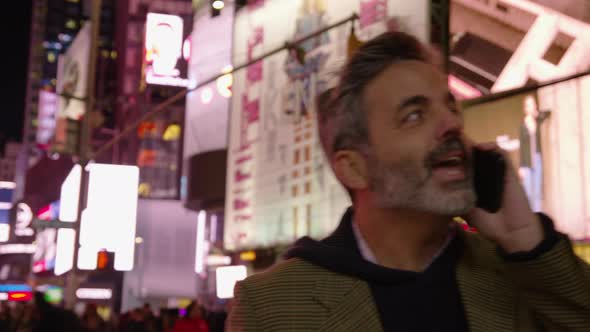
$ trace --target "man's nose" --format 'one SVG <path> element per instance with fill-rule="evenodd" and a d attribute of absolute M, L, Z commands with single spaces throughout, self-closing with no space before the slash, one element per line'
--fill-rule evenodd
<path fill-rule="evenodd" d="M 444 140 L 450 137 L 461 136 L 463 133 L 463 119 L 461 114 L 457 111 L 452 110 L 446 107 L 440 109 L 437 125 L 436 131 L 436 136 L 438 140 Z"/>

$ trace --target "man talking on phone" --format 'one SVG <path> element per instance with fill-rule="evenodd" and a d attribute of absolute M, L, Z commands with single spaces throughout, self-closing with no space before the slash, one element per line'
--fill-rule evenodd
<path fill-rule="evenodd" d="M 319 127 L 322 144 L 335 175 L 349 193 L 353 203 L 332 235 L 320 241 L 307 238 L 300 239 L 286 254 L 286 260 L 237 284 L 233 307 L 228 320 L 228 331 L 577 331 L 590 331 L 590 267 L 574 255 L 569 239 L 555 230 L 549 216 L 533 213 L 515 172 L 504 154 L 504 170 L 492 174 L 504 174 L 491 185 L 500 188 L 499 210 L 491 212 L 476 206 L 478 195 L 489 196 L 485 188 L 476 195 L 474 180 L 473 148 L 488 154 L 503 154 L 495 144 L 474 145 L 463 133 L 463 116 L 447 86 L 446 76 L 434 63 L 427 48 L 412 36 L 398 32 L 388 32 L 364 44 L 344 67 L 338 87 L 320 97 L 318 109 Z M 462 215 L 478 233 L 465 233 L 452 219 Z"/>

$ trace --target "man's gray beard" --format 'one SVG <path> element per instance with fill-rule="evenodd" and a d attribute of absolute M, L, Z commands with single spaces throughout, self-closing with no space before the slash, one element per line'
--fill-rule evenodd
<path fill-rule="evenodd" d="M 467 180 L 447 184 L 444 188 L 436 185 L 431 179 L 431 172 L 424 178 L 420 176 L 418 167 L 409 162 L 402 162 L 403 165 L 385 165 L 381 162 L 376 160 L 369 161 L 370 173 L 369 189 L 377 196 L 377 203 L 380 208 L 387 208 L 406 209 L 446 216 L 458 216 L 466 214 L 475 206 L 476 198 L 471 178 L 468 173 Z"/>

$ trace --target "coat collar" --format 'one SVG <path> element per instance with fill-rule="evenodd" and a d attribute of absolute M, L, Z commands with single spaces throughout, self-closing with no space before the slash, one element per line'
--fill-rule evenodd
<path fill-rule="evenodd" d="M 322 306 L 328 310 L 328 318 L 319 326 L 318 331 L 382 331 L 382 327 L 377 309 L 375 304 L 368 284 L 362 280 L 351 277 L 338 274 L 334 274 L 333 276 L 317 281 L 314 291 L 314 297 Z"/>
<path fill-rule="evenodd" d="M 459 230 L 456 235 L 461 238 L 463 244 L 462 255 L 456 267 L 456 277 L 468 323 L 471 332 L 507 332 L 516 330 L 517 308 L 516 291 L 504 276 L 504 265 L 495 251 L 495 245 L 475 234 Z M 364 281 L 351 276 L 331 272 L 327 277 L 317 281 L 313 292 L 315 300 L 328 310 L 329 316 L 320 327 L 318 331 L 382 331 L 382 327 L 377 309 L 368 284 Z M 332 245 L 341 245 L 346 242 L 347 225 L 342 221 L 337 230 L 328 238 L 322 242 Z M 345 220 L 351 217 L 353 211 L 349 209 L 343 219 Z"/>

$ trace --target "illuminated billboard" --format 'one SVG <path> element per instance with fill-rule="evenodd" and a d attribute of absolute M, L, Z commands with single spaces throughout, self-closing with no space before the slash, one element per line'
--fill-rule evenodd
<path fill-rule="evenodd" d="M 32 271 L 35 273 L 40 273 L 54 270 L 55 265 L 57 246 L 57 229 L 49 227 L 49 228 L 44 229 L 37 232 L 35 242 L 36 244 L 32 259 Z M 56 201 L 39 210 L 37 214 L 37 219 L 50 223 L 59 218 L 59 206 L 60 202 Z"/>
<path fill-rule="evenodd" d="M 181 16 L 155 13 L 148 13 L 146 25 L 145 44 L 145 80 L 149 84 L 184 87 L 187 87 L 189 82 L 186 75 L 188 61 L 190 57 L 190 37 L 185 39 L 186 34 Z"/>
<path fill-rule="evenodd" d="M 87 92 L 88 65 L 91 36 L 91 26 L 90 22 L 86 22 L 80 30 L 71 44 L 65 54 L 59 56 L 58 62 L 57 85 L 56 87 L 58 95 L 61 95 L 58 104 L 58 118 L 65 119 L 80 120 L 85 112 L 85 99 Z"/>
<path fill-rule="evenodd" d="M 136 166 L 115 165 L 107 164 L 89 164 L 85 170 L 89 172 L 88 179 L 87 206 L 82 213 L 77 268 L 84 270 L 92 270 L 97 268 L 97 257 L 99 252 L 104 250 L 115 253 L 114 269 L 120 271 L 128 271 L 133 268 L 134 258 L 139 170 Z M 66 222 L 74 222 L 76 218 L 81 170 L 80 166 L 76 165 L 63 183 L 61 195 L 61 203 L 59 211 L 60 220 Z M 54 271 L 57 276 L 70 270 L 73 265 L 73 255 L 75 236 L 75 230 L 63 228 L 58 230 L 57 241 L 57 254 Z"/>
<path fill-rule="evenodd" d="M 590 145 L 584 134 L 590 130 L 590 77 L 586 76 L 538 88 L 538 85 L 586 71 L 590 68 L 590 26 L 589 22 L 565 7 L 581 5 L 581 1 L 551 1 L 507 0 L 498 1 L 452 0 L 450 27 L 451 34 L 449 68 L 449 87 L 459 99 L 475 99 L 465 104 L 478 104 L 465 110 L 466 129 L 477 141 L 495 141 L 510 153 L 534 210 L 544 211 L 554 217 L 558 228 L 574 239 L 590 238 L 590 158 Z M 535 91 L 498 100 L 492 95 L 529 85 Z"/>
<path fill-rule="evenodd" d="M 487 142 L 494 141 L 509 154 L 511 161 L 518 173 L 532 209 L 536 211 L 542 211 L 553 217 L 557 228 L 574 239 L 582 240 L 590 237 L 590 213 L 587 209 L 590 191 L 590 145 L 583 138 L 582 132 L 590 130 L 590 116 L 579 114 L 581 108 L 590 106 L 582 100 L 574 101 L 563 98 L 552 98 L 553 105 L 543 100 L 543 95 L 546 91 L 539 90 L 465 108 L 464 114 L 466 134 L 478 142 Z M 563 86 L 554 86 L 543 88 L 574 95 L 578 84 L 561 83 L 569 86 L 569 91 Z M 590 92 L 590 82 L 587 78 L 585 88 Z"/>
<path fill-rule="evenodd" d="M 13 182 L 4 181 L 0 181 L 0 242 L 7 242 L 10 237 L 10 212 L 12 208 L 13 194 L 16 184 Z"/>
<path fill-rule="evenodd" d="M 62 184 L 61 189 L 60 199 L 59 220 L 63 222 L 75 222 L 77 217 L 77 212 L 81 173 L 81 165 L 74 165 L 70 172 Z M 55 261 L 54 272 L 57 276 L 65 273 L 71 269 L 73 265 L 75 234 L 74 229 L 63 228 L 58 230 L 57 235 L 56 256 Z"/>
<path fill-rule="evenodd" d="M 58 99 L 56 94 L 54 93 L 43 90 L 39 92 L 38 121 L 36 139 L 38 146 L 46 150 L 54 134 L 56 125 L 56 118 L 58 106 Z"/>
<path fill-rule="evenodd" d="M 139 169 L 135 166 L 100 164 L 92 164 L 88 166 L 89 176 L 87 206 L 83 212 L 80 232 L 80 246 L 78 268 L 88 270 L 97 269 L 97 255 L 102 249 L 115 253 L 114 268 L 119 271 L 128 271 L 133 268 L 134 256 L 139 176 Z"/>
<path fill-rule="evenodd" d="M 222 299 L 226 299 L 233 298 L 235 285 L 239 281 L 244 280 L 247 276 L 247 270 L 246 266 L 242 265 L 236 265 L 234 266 L 225 266 L 216 268 L 216 293 L 218 298 Z"/>
<path fill-rule="evenodd" d="M 348 195 L 334 176 L 321 148 L 317 131 L 315 100 L 324 90 L 334 85 L 337 78 L 336 74 L 347 59 L 351 25 L 345 24 L 300 43 L 306 61 L 302 61 L 292 52 L 280 52 L 233 74 L 227 162 L 226 201 L 224 224 L 224 248 L 236 250 L 271 246 L 290 243 L 302 236 L 321 238 L 333 231 L 350 201 Z M 361 17 L 354 35 L 364 41 L 386 31 L 392 22 L 423 41 L 428 41 L 430 22 L 429 1 L 382 0 L 291 0 L 287 1 L 268 1 L 238 12 L 234 20 L 233 63 L 236 67 L 290 41 L 306 37 L 356 13 Z"/>

